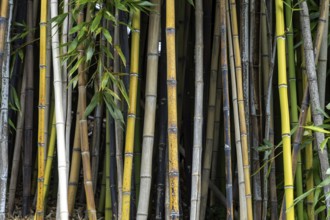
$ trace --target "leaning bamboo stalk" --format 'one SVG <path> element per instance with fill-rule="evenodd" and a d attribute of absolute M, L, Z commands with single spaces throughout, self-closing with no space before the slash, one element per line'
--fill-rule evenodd
<path fill-rule="evenodd" d="M 201 183 L 202 187 L 201 189 L 200 214 L 199 218 L 204 219 L 206 211 L 207 200 L 208 190 L 208 185 L 210 173 L 213 144 L 214 126 L 214 121 L 215 111 L 214 111 L 216 99 L 216 92 L 217 76 L 219 56 L 220 36 L 220 23 L 219 19 L 220 13 L 220 0 L 217 0 L 216 4 L 216 8 L 214 30 L 212 52 L 211 71 L 210 76 L 209 95 L 207 119 L 206 142 L 206 144 L 204 152 L 204 156 L 202 176 Z"/>
<path fill-rule="evenodd" d="M 160 0 L 153 0 L 152 3 L 156 5 L 150 13 L 148 42 L 147 73 L 146 85 L 144 123 L 143 134 L 142 153 L 141 174 L 140 191 L 140 195 L 138 204 L 137 215 L 137 219 L 147 219 L 148 215 L 149 202 L 151 186 L 152 168 L 152 161 L 154 138 L 157 95 L 158 62 L 159 58 L 158 49 L 158 45 L 160 29 Z"/>
<path fill-rule="evenodd" d="M 237 90 L 235 74 L 235 68 L 233 50 L 233 44 L 231 36 L 232 36 L 230 22 L 230 16 L 228 6 L 227 9 L 227 29 L 229 49 L 229 57 L 231 77 L 231 81 L 233 109 L 234 118 L 235 138 L 236 149 L 237 167 L 238 171 L 239 193 L 239 202 L 240 212 L 239 210 L 241 220 L 246 220 L 247 218 L 247 211 L 246 207 L 247 207 L 245 196 L 245 186 L 243 166 L 242 157 L 242 150 L 240 137 L 239 120 L 239 116 L 237 98 Z"/>
<path fill-rule="evenodd" d="M 137 92 L 138 76 L 139 68 L 139 57 L 140 19 L 140 11 L 133 11 L 132 36 L 132 47 L 131 60 L 130 79 L 129 102 L 129 107 L 127 119 L 125 150 L 124 167 L 123 178 L 122 201 L 122 209 L 121 211 L 123 220 L 128 220 L 130 216 L 131 187 L 132 175 L 133 161 L 134 143 L 134 139 L 136 110 L 136 106 L 137 100 L 136 101 Z"/>
<path fill-rule="evenodd" d="M 284 30 L 285 28 L 284 19 L 283 2 L 280 0 L 276 0 L 276 34 L 277 38 L 278 58 L 278 70 L 279 74 L 278 78 L 278 82 L 280 97 L 281 119 L 282 131 L 283 151 L 284 173 L 284 180 L 286 207 L 286 216 L 288 220 L 294 219 L 294 214 L 295 216 L 293 205 L 293 178 L 292 173 L 291 150 L 290 123 L 288 100 L 288 91 L 287 84 L 286 67 L 285 34 Z"/>
<path fill-rule="evenodd" d="M 195 98 L 194 123 L 193 148 L 192 175 L 191 196 L 190 219 L 195 220 L 199 219 L 200 207 L 201 185 L 202 152 L 202 141 L 203 111 L 203 89 L 204 85 L 203 78 L 203 5 L 202 0 L 196 0 L 195 4 L 195 19 L 196 23 L 195 44 Z"/>
<path fill-rule="evenodd" d="M 230 0 L 231 23 L 232 31 L 232 35 L 234 48 L 235 64 L 236 75 L 237 89 L 237 94 L 240 119 L 240 128 L 242 148 L 243 167 L 244 169 L 245 189 L 247 204 L 248 219 L 253 219 L 253 211 L 252 204 L 250 178 L 250 174 L 248 146 L 247 128 L 246 124 L 244 100 L 243 91 L 242 72 L 241 63 L 241 59 L 239 43 L 238 34 L 237 20 L 236 1 L 234 0 Z"/>
<path fill-rule="evenodd" d="M 310 101 L 312 108 L 312 114 L 313 120 L 315 125 L 318 126 L 323 124 L 323 116 L 318 110 L 320 107 L 320 102 L 318 89 L 316 72 L 315 67 L 315 62 L 314 58 L 318 57 L 316 52 L 315 57 L 314 56 L 313 47 L 310 26 L 309 14 L 308 7 L 306 2 L 301 2 L 300 5 L 301 9 L 300 14 L 300 19 L 303 38 L 305 54 L 306 69 L 307 73 L 309 89 L 310 97 Z M 318 152 L 321 168 L 322 179 L 324 180 L 329 176 L 325 173 L 329 167 L 329 164 L 327 150 L 325 147 L 322 151 L 319 147 L 324 139 L 324 134 L 316 131 L 315 136 L 316 144 Z M 330 196 L 329 194 L 330 188 L 329 184 L 324 187 L 324 193 L 326 198 L 326 202 L 327 212 L 330 212 Z"/>
<path fill-rule="evenodd" d="M 36 219 L 44 219 L 44 195 L 43 197 L 44 189 L 44 183 L 45 161 L 45 148 L 46 144 L 45 135 L 45 128 L 46 126 L 45 121 L 46 113 L 45 109 L 46 101 L 46 71 L 47 67 L 46 60 L 47 60 L 46 56 L 47 52 L 46 48 L 47 42 L 47 0 L 41 0 L 40 21 L 40 55 L 39 66 L 40 70 L 39 89 L 39 94 L 38 117 L 38 182 L 37 191 L 38 195 L 37 198 L 36 215 Z"/>
<path fill-rule="evenodd" d="M 118 219 L 121 220 L 122 204 L 122 193 L 123 171 L 123 159 L 122 155 L 123 149 L 123 130 L 121 127 L 120 121 L 116 119 L 115 122 L 115 135 L 116 151 L 117 179 L 118 197 L 117 195 L 118 201 Z M 120 25 L 118 24 L 114 26 L 114 46 L 120 46 Z M 114 72 L 120 72 L 119 54 L 115 49 L 114 54 Z M 119 18 L 119 12 L 117 8 L 115 10 L 115 17 L 117 21 Z M 121 100 L 117 100 L 115 101 L 117 106 L 121 106 L 122 105 L 120 101 Z M 114 91 L 118 94 L 119 94 L 119 90 L 114 84 Z M 124 103 L 124 112 L 127 108 L 126 103 Z M 129 65 L 129 60 L 127 57 L 127 61 L 126 65 Z M 124 118 L 127 113 L 127 111 L 125 115 L 125 112 L 124 114 Z M 124 81 L 126 78 L 126 76 L 124 76 Z"/>
<path fill-rule="evenodd" d="M 25 114 L 25 103 L 26 105 L 25 99 L 26 77 L 26 73 L 24 70 L 23 75 L 20 98 L 20 111 L 17 116 L 17 119 L 16 132 L 14 150 L 13 161 L 12 165 L 10 182 L 9 186 L 8 207 L 8 211 L 11 215 L 15 207 L 14 206 L 15 198 L 18 174 L 20 161 L 21 151 L 23 133 L 23 129 Z"/>
<path fill-rule="evenodd" d="M 177 90 L 176 69 L 176 65 L 175 24 L 175 0 L 167 0 L 166 3 L 166 35 L 167 67 L 167 86 L 168 108 L 168 156 L 169 183 L 170 191 L 170 219 L 179 219 L 180 214 L 179 207 L 179 183 L 178 140 L 177 131 L 178 133 L 177 112 Z"/>
<path fill-rule="evenodd" d="M 51 31 L 52 29 L 52 50 L 53 60 L 54 82 L 55 103 L 56 123 L 57 146 L 58 158 L 59 186 L 60 203 L 59 212 L 61 219 L 68 219 L 68 200 L 67 198 L 68 188 L 66 160 L 65 137 L 65 124 L 63 111 L 62 92 L 62 79 L 60 63 L 59 42 L 59 37 L 58 28 L 57 24 L 53 21 Z M 58 0 L 51 0 L 51 18 L 57 17 L 58 13 Z"/>
<path fill-rule="evenodd" d="M 221 0 L 220 3 L 220 17 L 219 15 L 221 33 L 220 36 L 221 45 L 220 50 L 220 67 L 222 77 L 223 97 L 223 105 L 224 127 L 224 144 L 226 179 L 226 196 L 227 220 L 235 219 L 234 218 L 233 198 L 232 175 L 231 148 L 230 125 L 230 109 L 229 88 L 228 71 L 227 48 L 227 38 L 226 5 L 226 0 Z"/>
<path fill-rule="evenodd" d="M 4 44 L 3 63 L 0 62 L 1 73 L 1 103 L 0 122 L 1 126 L 0 133 L 0 143 L 1 148 L 0 153 L 1 157 L 0 176 L 1 177 L 0 184 L 0 191 L 1 189 L 0 198 L 0 219 L 6 219 L 5 206 L 6 208 L 6 199 L 8 172 L 8 129 L 9 126 L 8 121 L 8 108 L 9 88 L 10 66 L 10 41 L 11 25 L 13 10 L 13 0 L 9 0 L 7 1 L 2 1 L 2 5 L 4 8 L 1 7 L 0 16 L 6 20 L 6 15 L 8 15 L 8 23 L 4 22 L 3 27 L 1 24 L 0 31 L 0 36 L 6 39 L 4 43 L 0 42 L 0 44 Z"/>

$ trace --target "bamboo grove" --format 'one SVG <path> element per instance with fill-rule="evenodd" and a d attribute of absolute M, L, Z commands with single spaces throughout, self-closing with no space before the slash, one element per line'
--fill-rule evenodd
<path fill-rule="evenodd" d="M 0 128 L 0 219 L 116 219 L 120 220 L 173 219 L 240 219 L 244 220 L 265 219 L 327 219 L 330 215 L 330 169 L 329 165 L 330 131 L 330 97 L 328 64 L 329 34 L 329 0 L 149 0 L 0 0 L 0 66 L 1 88 Z"/>

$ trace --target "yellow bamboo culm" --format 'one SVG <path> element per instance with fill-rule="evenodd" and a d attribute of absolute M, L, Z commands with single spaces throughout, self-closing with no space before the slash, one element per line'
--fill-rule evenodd
<path fill-rule="evenodd" d="M 170 194 L 170 219 L 179 219 L 180 214 L 179 211 L 179 168 L 178 157 L 177 118 L 177 90 L 176 69 L 175 28 L 175 0 L 166 0 L 166 41 L 167 63 L 167 83 L 168 117 L 168 144 L 169 154 L 168 161 L 169 178 Z"/>
<path fill-rule="evenodd" d="M 137 91 L 138 82 L 139 62 L 139 53 L 140 31 L 140 11 L 136 10 L 133 14 L 132 27 L 132 43 L 131 60 L 130 73 L 129 106 L 127 120 L 125 147 L 124 166 L 123 177 L 122 200 L 122 220 L 129 220 L 130 218 L 131 189 L 132 174 L 133 162 L 134 142 L 135 124 L 136 117 Z"/>
<path fill-rule="evenodd" d="M 288 91 L 287 84 L 286 61 L 285 36 L 285 30 L 283 4 L 283 0 L 275 0 L 276 14 L 276 27 L 278 64 L 278 81 L 280 102 L 281 120 L 282 131 L 283 151 L 284 173 L 284 186 L 285 190 L 286 212 L 286 220 L 295 220 L 293 203 L 294 199 L 292 168 L 291 151 L 290 121 L 289 112 Z"/>
<path fill-rule="evenodd" d="M 38 187 L 37 194 L 36 219 L 44 219 L 44 184 L 45 162 L 45 132 L 44 134 L 45 126 L 45 118 L 46 96 L 46 57 L 47 19 L 47 0 L 41 0 L 40 23 L 40 55 L 39 66 L 40 70 L 39 91 L 38 119 L 38 182 L 37 189 Z"/>

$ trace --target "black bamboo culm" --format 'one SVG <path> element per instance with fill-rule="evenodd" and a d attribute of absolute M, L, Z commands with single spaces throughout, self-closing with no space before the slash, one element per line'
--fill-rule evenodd
<path fill-rule="evenodd" d="M 159 75 L 158 82 L 159 94 L 158 98 L 159 108 L 159 121 L 156 123 L 160 125 L 159 126 L 158 150 L 157 173 L 157 183 L 156 206 L 156 215 L 155 219 L 159 220 L 164 219 L 165 213 L 164 205 L 165 201 L 165 184 L 166 166 L 165 161 L 167 149 L 167 93 L 165 81 L 166 81 L 166 54 L 164 48 L 166 48 L 165 41 L 162 41 L 161 48 L 162 48 L 161 53 L 159 69 Z M 163 31 L 165 26 L 165 19 L 161 19 L 162 32 L 161 39 L 165 39 L 165 31 Z M 165 3 L 162 7 L 162 15 L 165 11 Z"/>
<path fill-rule="evenodd" d="M 30 214 L 30 207 L 31 203 L 30 198 L 31 185 L 32 165 L 33 140 L 33 112 L 34 108 L 33 104 L 34 88 L 34 83 L 33 52 L 33 44 L 29 44 L 26 48 L 26 63 L 25 70 L 27 74 L 26 91 L 26 100 L 25 115 L 30 117 L 26 117 L 24 125 L 24 151 L 23 174 L 23 182 L 25 183 L 23 187 L 23 206 L 22 215 L 26 216 Z M 33 29 L 33 1 L 29 0 L 27 3 L 27 26 L 31 29 Z M 30 31 L 27 37 L 27 42 L 33 42 L 33 32 Z"/>
<path fill-rule="evenodd" d="M 119 219 L 118 218 L 118 206 L 117 199 L 116 180 L 116 169 L 117 171 L 116 164 L 116 159 L 115 155 L 116 155 L 115 136 L 115 125 L 114 120 L 111 116 L 110 118 L 110 164 L 110 182 L 111 198 L 112 210 L 112 214 L 113 220 Z"/>

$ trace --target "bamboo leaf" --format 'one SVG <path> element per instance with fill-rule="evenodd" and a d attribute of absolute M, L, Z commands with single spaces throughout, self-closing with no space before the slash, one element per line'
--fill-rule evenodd
<path fill-rule="evenodd" d="M 76 49 L 78 44 L 78 40 L 76 39 L 74 39 L 70 44 L 69 46 L 68 53 L 70 53 Z"/>
<path fill-rule="evenodd" d="M 108 30 L 104 28 L 103 28 L 102 32 L 104 36 L 111 45 L 112 45 L 112 38 Z"/>
<path fill-rule="evenodd" d="M 91 60 L 92 57 L 94 53 L 95 49 L 94 44 L 92 43 L 90 44 L 89 45 L 86 52 L 86 62 L 89 62 L 87 61 Z"/>
<path fill-rule="evenodd" d="M 88 106 L 87 106 L 85 111 L 84 113 L 84 117 L 86 117 L 94 110 L 98 103 L 99 104 L 101 100 L 101 92 L 97 92 L 97 94 L 96 92 L 92 99 Z"/>
<path fill-rule="evenodd" d="M 330 104 L 329 102 L 326 106 L 326 109 L 330 110 Z"/>
<path fill-rule="evenodd" d="M 70 29 L 69 34 L 73 34 L 81 30 L 82 28 L 85 24 L 85 22 L 83 22 L 79 24 Z"/>
<path fill-rule="evenodd" d="M 317 110 L 321 113 L 322 113 L 324 117 L 329 118 L 329 116 L 323 109 L 319 108 Z"/>
<path fill-rule="evenodd" d="M 95 32 L 95 30 L 99 27 L 102 16 L 103 12 L 102 14 L 103 11 L 102 10 L 98 12 L 91 25 L 91 31 L 94 32 Z"/>
<path fill-rule="evenodd" d="M 325 146 L 328 141 L 329 137 L 327 138 L 326 138 L 321 142 L 320 147 L 320 148 L 322 152 Z"/>
<path fill-rule="evenodd" d="M 119 45 L 115 45 L 115 49 L 120 57 L 122 61 L 124 66 L 126 67 L 126 59 Z"/>
<path fill-rule="evenodd" d="M 323 133 L 330 134 L 330 131 L 328 131 L 319 127 L 313 126 L 304 126 L 305 129 L 307 129 L 311 130 L 315 132 L 319 132 Z"/>

